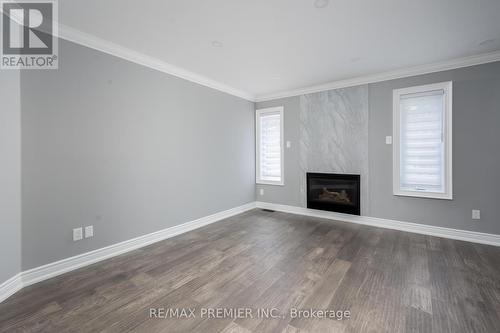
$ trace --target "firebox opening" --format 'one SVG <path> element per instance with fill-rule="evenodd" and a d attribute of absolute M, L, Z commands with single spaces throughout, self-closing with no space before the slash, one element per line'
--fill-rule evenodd
<path fill-rule="evenodd" d="M 307 173 L 307 208 L 324 210 L 349 214 L 360 215 L 360 175 L 340 174 Z"/>

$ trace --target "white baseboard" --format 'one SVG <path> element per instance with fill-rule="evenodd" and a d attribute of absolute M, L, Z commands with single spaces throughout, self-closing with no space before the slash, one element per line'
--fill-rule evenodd
<path fill-rule="evenodd" d="M 250 203 L 204 217 L 179 225 L 171 227 L 155 232 L 98 249 L 38 267 L 22 272 L 10 279 L 0 285 L 0 303 L 22 288 L 33 284 L 65 273 L 121 254 L 170 238 L 207 225 L 238 214 L 242 213 L 255 208 L 255 201 Z"/>
<path fill-rule="evenodd" d="M 500 246 L 500 235 L 482 233 L 470 231 L 439 227 L 379 218 L 363 216 L 359 216 L 323 211 L 294 206 L 285 205 L 262 202 L 253 202 L 185 223 L 102 248 L 25 271 L 0 284 L 0 303 L 24 287 L 103 260 L 164 240 L 250 210 L 254 208 L 262 208 L 295 214 L 366 225 L 440 237 L 491 245 Z"/>
<path fill-rule="evenodd" d="M 0 302 L 1 302 L 9 297 L 18 291 L 22 289 L 23 285 L 22 284 L 21 273 L 19 273 L 6 281 L 0 284 Z"/>
<path fill-rule="evenodd" d="M 500 235 L 483 233 L 471 231 L 440 227 L 400 221 L 364 216 L 359 216 L 332 212 L 310 209 L 302 207 L 293 206 L 262 202 L 256 202 L 256 207 L 261 208 L 268 209 L 295 214 L 315 217 L 353 223 L 396 230 L 459 240 L 490 245 L 496 246 L 500 246 Z"/>

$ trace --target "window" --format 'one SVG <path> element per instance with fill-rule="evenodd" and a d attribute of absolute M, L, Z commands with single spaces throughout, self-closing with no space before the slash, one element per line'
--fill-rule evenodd
<path fill-rule="evenodd" d="M 283 107 L 275 107 L 273 108 L 261 109 L 256 111 L 256 182 L 260 184 L 283 185 Z"/>
<path fill-rule="evenodd" d="M 452 199 L 452 81 L 434 84 L 393 90 L 393 134 L 394 138 L 393 155 L 393 191 L 395 195 L 400 195 L 444 199 Z"/>

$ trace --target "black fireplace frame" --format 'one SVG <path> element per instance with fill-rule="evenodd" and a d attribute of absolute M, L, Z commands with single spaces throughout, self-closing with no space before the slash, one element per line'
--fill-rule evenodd
<path fill-rule="evenodd" d="M 309 173 L 309 171 L 306 175 L 307 183 L 306 193 L 307 197 L 307 208 L 314 209 L 343 213 L 355 215 L 360 215 L 361 205 L 361 186 L 360 175 L 354 174 L 343 174 L 321 173 Z M 320 203 L 316 201 L 311 201 L 309 197 L 310 182 L 311 178 L 322 178 L 331 179 L 346 180 L 355 181 L 357 185 L 357 194 L 356 198 L 358 205 L 351 207 L 345 205 L 328 203 Z"/>

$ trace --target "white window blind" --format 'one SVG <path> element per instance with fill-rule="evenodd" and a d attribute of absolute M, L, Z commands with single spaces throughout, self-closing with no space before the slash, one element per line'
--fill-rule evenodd
<path fill-rule="evenodd" d="M 256 115 L 256 127 L 257 131 L 256 135 L 257 143 L 257 183 L 272 184 L 277 184 L 282 185 L 283 167 L 282 159 L 283 151 L 282 146 L 283 107 L 273 108 L 257 110 Z"/>
<path fill-rule="evenodd" d="M 401 161 L 400 166 L 401 189 L 413 191 L 428 191 L 440 193 L 444 193 L 444 167 L 443 114 L 443 91 L 433 91 L 428 93 L 418 94 L 411 94 L 402 96 L 401 101 L 401 152 L 400 157 Z"/>
<path fill-rule="evenodd" d="M 406 194 L 416 196 L 444 198 L 451 198 L 451 142 L 447 142 L 452 136 L 447 132 L 451 131 L 451 99 L 448 98 L 451 93 L 451 85 L 440 84 L 403 89 L 395 91 L 395 119 L 399 120 L 395 135 L 400 138 L 397 140 L 394 158 L 399 160 L 395 164 L 399 170 L 395 170 L 398 175 L 395 186 L 395 194 Z"/>

